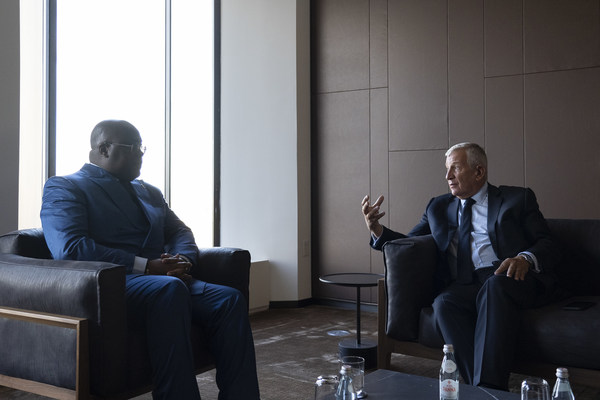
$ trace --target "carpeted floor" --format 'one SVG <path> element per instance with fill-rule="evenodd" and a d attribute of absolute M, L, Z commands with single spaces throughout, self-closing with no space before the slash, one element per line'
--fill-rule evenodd
<path fill-rule="evenodd" d="M 330 331 L 345 330 L 355 335 L 355 312 L 350 309 L 339 309 L 330 307 L 313 305 L 308 307 L 291 309 L 276 309 L 253 314 L 251 318 L 255 343 L 259 379 L 262 400 L 312 400 L 315 378 L 322 374 L 337 374 L 337 344 L 342 338 L 329 335 Z M 392 360 L 393 368 L 402 372 L 437 378 L 441 361 L 434 361 L 399 355 L 393 355 Z M 200 390 L 203 400 L 216 400 L 218 392 L 215 383 L 213 370 L 197 377 Z M 364 311 L 362 315 L 362 335 L 376 340 L 376 313 Z M 0 387 L 0 400 L 34 400 L 46 398 Z M 600 391 L 589 388 L 574 387 L 576 400 L 600 400 Z M 511 375 L 511 391 L 518 392 L 523 376 Z M 150 400 L 152 396 L 149 394 L 135 398 L 137 400 Z M 554 379 L 549 383 L 553 385 Z"/>

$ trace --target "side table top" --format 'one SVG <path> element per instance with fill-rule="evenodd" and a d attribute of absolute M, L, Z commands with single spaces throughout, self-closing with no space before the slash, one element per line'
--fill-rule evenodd
<path fill-rule="evenodd" d="M 324 283 L 338 285 L 342 286 L 361 287 L 370 287 L 377 286 L 377 282 L 385 276 L 383 274 L 369 273 L 337 273 L 333 274 L 329 274 L 319 277 L 319 280 Z"/>

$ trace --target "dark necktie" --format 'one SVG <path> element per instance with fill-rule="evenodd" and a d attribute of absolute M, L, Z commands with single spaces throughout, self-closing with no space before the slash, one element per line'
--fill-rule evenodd
<path fill-rule="evenodd" d="M 472 282 L 473 268 L 473 264 L 471 254 L 471 249 L 470 240 L 472 228 L 472 206 L 475 202 L 472 198 L 468 198 L 465 202 L 461 215 L 461 219 L 459 227 L 458 236 L 457 261 L 457 283 L 462 284 L 468 284 Z"/>

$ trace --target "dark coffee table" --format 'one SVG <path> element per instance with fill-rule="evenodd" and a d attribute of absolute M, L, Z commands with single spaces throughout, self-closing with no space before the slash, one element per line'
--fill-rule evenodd
<path fill-rule="evenodd" d="M 423 400 L 439 399 L 439 381 L 435 379 L 381 369 L 365 375 L 365 383 L 364 388 L 368 395 L 368 400 L 396 400 L 400 399 Z M 459 400 L 520 400 L 520 395 L 513 393 L 462 384 L 459 385 Z"/>
<path fill-rule="evenodd" d="M 340 342 L 338 346 L 340 355 L 340 358 L 346 356 L 359 356 L 365 358 L 365 369 L 371 369 L 376 367 L 377 363 L 377 343 L 373 340 L 361 338 L 360 309 L 360 289 L 363 287 L 372 287 L 377 286 L 378 280 L 385 276 L 381 274 L 369 273 L 337 273 L 322 276 L 318 279 L 324 283 L 356 288 L 356 320 L 357 324 L 356 339 L 345 339 Z"/>

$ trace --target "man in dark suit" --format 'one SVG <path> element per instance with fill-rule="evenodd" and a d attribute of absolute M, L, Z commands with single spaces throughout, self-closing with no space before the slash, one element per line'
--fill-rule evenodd
<path fill-rule="evenodd" d="M 235 289 L 195 280 L 187 273 L 197 262 L 198 251 L 192 232 L 171 210 L 158 189 L 135 178 L 139 177 L 144 149 L 138 130 L 127 121 L 102 121 L 92 130 L 91 139 L 90 163 L 72 175 L 49 178 L 44 189 L 41 218 L 46 241 L 55 259 L 98 260 L 124 265 L 126 269 L 126 297 L 128 324 L 147 331 L 147 343 L 154 375 L 153 399 L 201 399 L 195 377 L 190 330 L 192 321 L 203 327 L 210 341 L 210 347 L 216 359 L 219 399 L 259 399 L 253 339 L 249 323 L 245 298 Z"/>
<path fill-rule="evenodd" d="M 432 234 L 440 254 L 438 267 L 435 276 L 438 293 L 433 303 L 435 318 L 445 343 L 453 343 L 460 372 L 466 383 L 507 390 L 511 364 L 514 357 L 515 345 L 520 323 L 520 310 L 543 303 L 553 291 L 555 281 L 552 270 L 558 256 L 556 247 L 552 242 L 547 224 L 539 208 L 533 191 L 525 188 L 504 186 L 496 187 L 487 182 L 487 158 L 483 149 L 475 143 L 461 143 L 450 148 L 446 153 L 446 177 L 451 193 L 432 198 L 419 223 L 406 235 L 390 230 L 378 222 L 385 213 L 379 209 L 384 199 L 381 195 L 371 206 L 368 195 L 362 200 L 362 210 L 367 226 L 371 233 L 371 246 L 379 251 L 387 241 L 399 238 Z"/>

